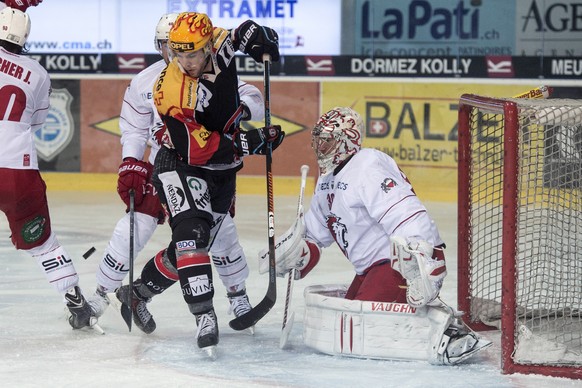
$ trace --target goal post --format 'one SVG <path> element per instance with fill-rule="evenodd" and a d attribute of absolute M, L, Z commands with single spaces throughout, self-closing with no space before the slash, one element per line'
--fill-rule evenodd
<path fill-rule="evenodd" d="M 465 312 L 464 321 L 475 330 L 501 329 L 502 373 L 533 373 L 582 379 L 582 101 L 569 99 L 502 99 L 466 94 L 459 101 L 458 156 L 458 309 Z"/>

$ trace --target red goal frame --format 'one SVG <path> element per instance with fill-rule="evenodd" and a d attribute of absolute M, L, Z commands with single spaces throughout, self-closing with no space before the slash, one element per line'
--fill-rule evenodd
<path fill-rule="evenodd" d="M 465 94 L 460 97 L 458 112 L 458 239 L 458 309 L 466 313 L 463 319 L 474 330 L 479 331 L 497 329 L 472 317 L 470 312 L 472 299 L 470 279 L 471 263 L 470 253 L 472 244 L 471 225 L 471 195 L 469 182 L 471 178 L 471 113 L 474 108 L 503 115 L 503 188 L 502 199 L 503 203 L 501 265 L 501 367 L 504 374 L 518 373 L 554 376 L 582 379 L 582 367 L 554 366 L 539 364 L 517 364 L 512 357 L 515 351 L 516 325 L 516 272 L 518 196 L 519 128 L 518 108 L 516 102 L 507 100 L 480 96 L 472 94 Z"/>

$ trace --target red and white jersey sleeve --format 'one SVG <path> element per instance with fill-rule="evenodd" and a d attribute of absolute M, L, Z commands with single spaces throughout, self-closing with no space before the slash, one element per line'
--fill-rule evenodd
<path fill-rule="evenodd" d="M 241 101 L 248 107 L 250 112 L 250 116 L 249 120 L 260 121 L 264 119 L 264 101 L 263 96 L 259 89 L 253 85 L 242 81 L 239 79 L 238 88 L 240 96 Z"/>
<path fill-rule="evenodd" d="M 152 148 L 149 157 L 149 162 L 153 164 L 159 145 L 155 139 L 155 133 L 164 126 L 158 114 L 152 99 L 153 95 L 153 88 L 158 76 L 166 66 L 165 60 L 160 60 L 137 74 L 132 80 L 125 93 L 122 105 L 119 123 L 121 134 L 122 154 L 122 158 L 131 157 L 142 160 L 144 156 L 148 141 Z"/>
<path fill-rule="evenodd" d="M 0 134 L 3 143 L 0 155 L 0 167 L 18 169 L 38 169 L 38 161 L 33 136 L 34 132 L 42 127 L 47 117 L 50 102 L 49 98 L 51 87 L 50 77 L 45 69 L 36 61 L 28 57 L 10 53 L 0 47 Z"/>
<path fill-rule="evenodd" d="M 436 225 L 429 217 L 425 207 L 418 198 L 406 177 L 399 169 L 395 161 L 387 155 L 379 151 L 371 149 L 362 149 L 341 169 L 337 175 L 329 174 L 318 179 L 309 210 L 305 216 L 307 238 L 314 240 L 321 247 L 329 246 L 334 240 L 353 265 L 357 274 L 362 274 L 372 263 L 391 258 L 389 236 L 394 235 L 421 238 L 435 245 L 442 244 Z"/>

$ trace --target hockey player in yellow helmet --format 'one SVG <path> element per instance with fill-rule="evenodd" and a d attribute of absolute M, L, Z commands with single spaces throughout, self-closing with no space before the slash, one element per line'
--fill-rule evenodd
<path fill-rule="evenodd" d="M 234 53 L 238 51 L 248 54 L 260 62 L 266 53 L 274 61 L 279 61 L 278 38 L 276 31 L 249 20 L 232 30 L 214 26 L 206 14 L 187 12 L 178 15 L 168 35 L 168 43 L 173 59 L 160 74 L 153 87 L 153 102 L 164 125 L 158 140 L 161 144 L 155 160 L 152 181 L 168 214 L 172 237 L 164 256 L 154 258 L 145 265 L 138 280 L 141 287 L 132 289 L 136 300 L 143 301 L 139 310 L 137 304 L 130 306 L 134 316 L 151 316 L 146 307 L 147 302 L 179 280 L 183 297 L 197 325 L 196 344 L 214 359 L 219 340 L 218 321 L 213 304 L 214 291 L 213 273 L 209 253 L 218 233 L 230 225 L 224 221 L 233 204 L 236 185 L 236 174 L 241 168 L 245 155 L 264 155 L 273 151 L 282 143 L 285 134 L 278 125 L 241 131 L 240 120 L 262 121 L 264 114 L 264 100 L 257 88 L 239 79 Z M 233 313 L 238 317 L 252 312 L 243 279 L 234 286 L 228 288 L 227 293 Z"/>

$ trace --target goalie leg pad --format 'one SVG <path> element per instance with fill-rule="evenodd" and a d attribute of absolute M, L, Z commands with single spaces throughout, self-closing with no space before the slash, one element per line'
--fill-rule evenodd
<path fill-rule="evenodd" d="M 426 308 L 416 309 L 405 303 L 395 303 L 348 300 L 341 297 L 346 293 L 347 285 L 320 285 L 306 287 L 304 292 L 305 302 L 305 315 L 303 325 L 303 337 L 305 345 L 326 354 L 351 357 L 393 360 L 414 360 L 427 361 L 431 325 L 426 316 Z"/>

